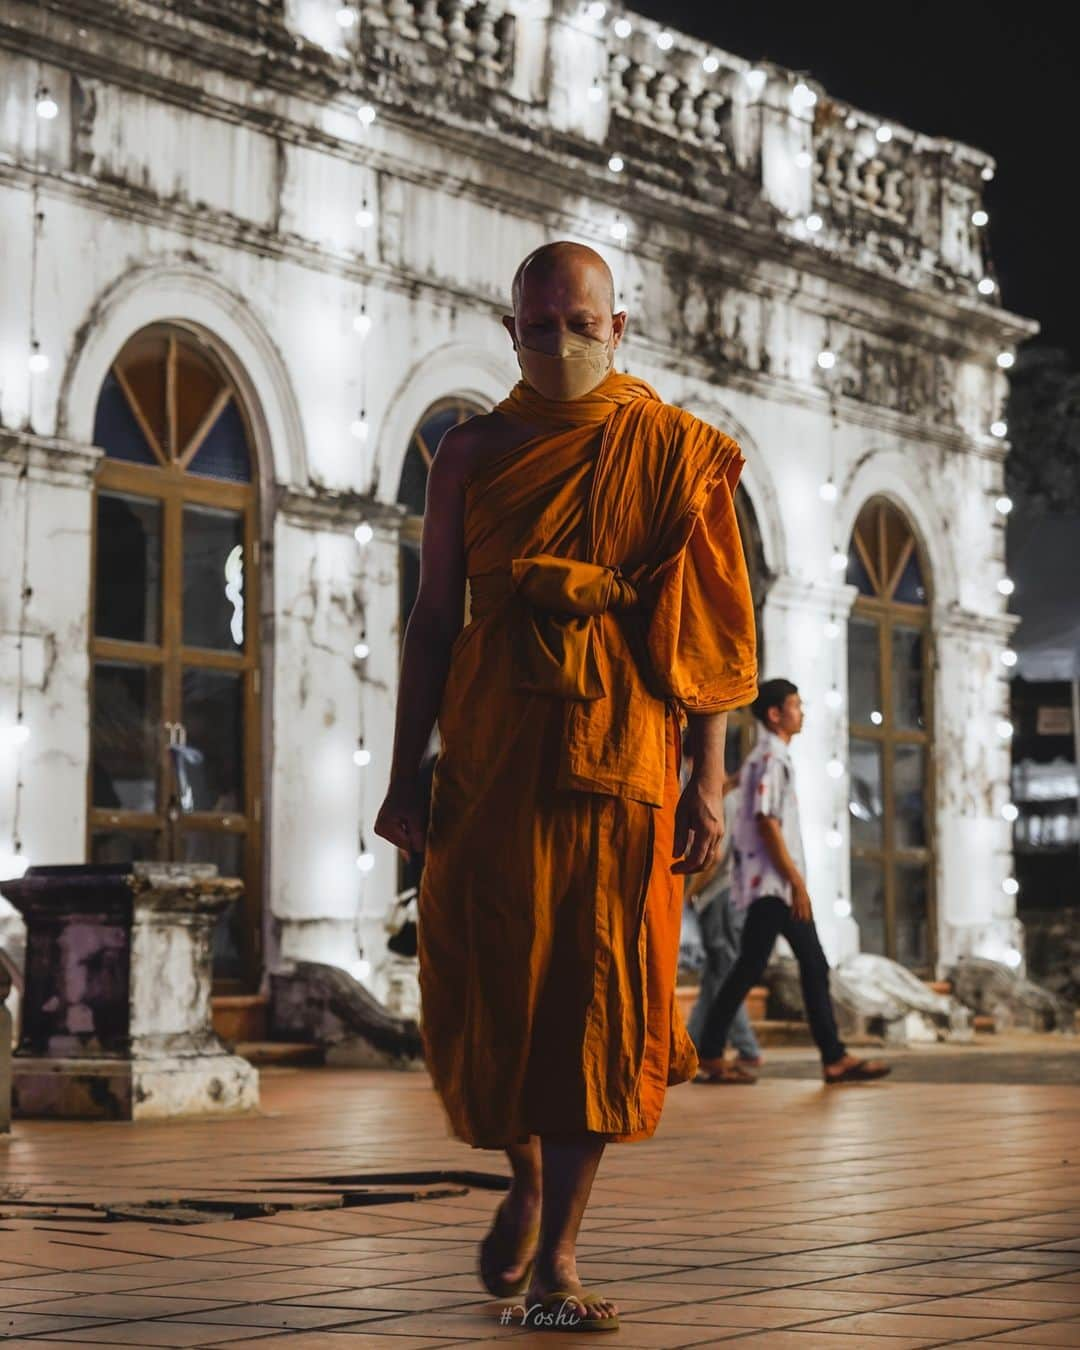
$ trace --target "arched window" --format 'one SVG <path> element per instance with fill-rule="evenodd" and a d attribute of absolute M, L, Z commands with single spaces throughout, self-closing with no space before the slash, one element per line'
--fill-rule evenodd
<path fill-rule="evenodd" d="M 245 409 L 222 363 L 205 343 L 186 330 L 160 324 L 142 331 L 125 345 L 104 380 L 96 410 L 94 442 L 106 452 L 97 472 L 92 634 L 92 714 L 87 853 L 95 861 L 153 860 L 217 863 L 221 874 L 245 879 L 245 897 L 219 920 L 214 940 L 214 974 L 218 992 L 257 987 L 260 958 L 259 641 L 257 501 L 252 443 Z"/>
<path fill-rule="evenodd" d="M 905 515 L 889 500 L 874 498 L 864 506 L 857 519 L 849 551 L 847 580 L 859 590 L 848 625 L 848 675 L 850 743 L 850 804 L 852 900 L 862 951 L 883 954 L 918 972 L 932 971 L 935 955 L 931 789 L 931 719 L 932 675 L 926 562 Z"/>
<path fill-rule="evenodd" d="M 736 490 L 734 501 L 736 516 L 747 566 L 755 617 L 758 665 L 764 679 L 765 663 L 762 618 L 765 598 L 773 578 L 766 565 L 760 529 L 753 505 L 745 490 L 741 487 Z M 756 723 L 748 707 L 733 711 L 729 716 L 724 765 L 729 773 L 737 772 L 756 739 Z"/>

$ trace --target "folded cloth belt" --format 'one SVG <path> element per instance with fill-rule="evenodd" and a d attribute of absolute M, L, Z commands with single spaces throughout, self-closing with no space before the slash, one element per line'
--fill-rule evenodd
<path fill-rule="evenodd" d="M 513 559 L 509 568 L 469 576 L 472 618 L 481 618 L 505 602 L 512 601 L 514 689 L 551 694 L 571 699 L 589 700 L 605 697 L 609 688 L 606 680 L 607 658 L 601 638 L 601 616 L 609 610 L 628 610 L 640 605 L 638 588 L 615 567 L 541 553 Z"/>

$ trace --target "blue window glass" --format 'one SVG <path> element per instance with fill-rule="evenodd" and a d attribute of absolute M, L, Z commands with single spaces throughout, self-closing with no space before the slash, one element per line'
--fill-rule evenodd
<path fill-rule="evenodd" d="M 155 465 L 159 463 L 141 430 L 125 395 L 111 370 L 103 383 L 97 404 L 93 434 L 94 444 L 102 448 L 110 457 L 146 465 Z"/>
<path fill-rule="evenodd" d="M 242 417 L 234 399 L 230 398 L 188 466 L 190 473 L 237 482 L 251 482 L 251 458 L 247 441 L 247 434 Z"/>

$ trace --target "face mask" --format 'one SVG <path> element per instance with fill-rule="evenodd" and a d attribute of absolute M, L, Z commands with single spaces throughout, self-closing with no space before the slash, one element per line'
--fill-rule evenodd
<path fill-rule="evenodd" d="M 518 345 L 517 352 L 519 366 L 526 382 L 544 397 L 557 401 L 569 401 L 582 397 L 596 387 L 614 367 L 613 337 L 605 342 L 568 332 L 559 342 L 555 355 Z"/>

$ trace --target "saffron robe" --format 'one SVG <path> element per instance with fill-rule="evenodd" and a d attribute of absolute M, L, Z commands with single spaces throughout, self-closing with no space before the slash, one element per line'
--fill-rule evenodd
<path fill-rule="evenodd" d="M 647 1138 L 658 1124 L 667 1085 L 692 1078 L 698 1061 L 674 997 L 684 877 L 671 873 L 684 713 L 724 711 L 753 700 L 757 677 L 753 606 L 732 498 L 744 461 L 733 439 L 659 398 L 645 382 L 612 371 L 590 395 L 565 403 L 545 399 L 521 381 L 497 409 L 544 433 L 482 462 L 466 481 L 464 529 L 472 617 L 454 640 L 438 720 L 442 748 L 435 765 L 418 913 L 422 1030 L 427 1064 L 454 1135 L 477 1147 L 503 1147 L 532 1133 L 595 1132 L 617 1142 Z"/>

